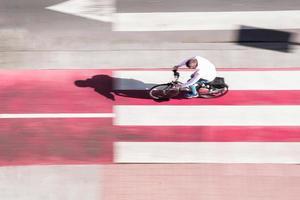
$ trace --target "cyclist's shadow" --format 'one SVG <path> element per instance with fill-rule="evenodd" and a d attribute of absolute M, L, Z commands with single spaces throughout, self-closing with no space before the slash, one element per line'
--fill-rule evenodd
<path fill-rule="evenodd" d="M 148 93 L 148 89 L 149 89 L 156 84 L 146 83 L 138 80 L 132 79 L 115 78 L 105 74 L 100 74 L 84 80 L 77 80 L 73 83 L 78 87 L 86 87 L 93 88 L 96 92 L 105 97 L 109 99 L 114 101 L 115 99 L 115 95 L 128 97 L 131 98 L 150 99 L 150 97 Z"/>

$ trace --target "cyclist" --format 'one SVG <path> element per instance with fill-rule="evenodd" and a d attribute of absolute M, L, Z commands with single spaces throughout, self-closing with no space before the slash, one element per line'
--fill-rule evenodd
<path fill-rule="evenodd" d="M 189 87 L 191 91 L 191 92 L 187 94 L 186 98 L 194 98 L 199 96 L 196 87 L 197 84 L 202 84 L 204 83 L 213 81 L 216 77 L 216 67 L 208 60 L 204 58 L 199 56 L 196 56 L 185 60 L 179 64 L 173 67 L 174 76 L 178 76 L 180 74 L 176 71 L 181 67 L 186 67 L 190 69 L 194 69 L 195 70 L 188 81 L 181 86 L 183 88 Z"/>

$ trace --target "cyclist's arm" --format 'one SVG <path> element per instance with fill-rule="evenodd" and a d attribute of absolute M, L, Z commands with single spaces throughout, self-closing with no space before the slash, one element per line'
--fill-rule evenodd
<path fill-rule="evenodd" d="M 196 82 L 197 84 L 197 82 L 200 78 L 200 74 L 197 72 L 193 74 L 193 78 L 192 78 L 187 82 L 181 85 L 183 86 L 180 87 L 188 87 L 195 84 Z"/>
<path fill-rule="evenodd" d="M 177 65 L 173 67 L 172 71 L 176 71 L 181 67 L 187 66 L 185 65 Z"/>
<path fill-rule="evenodd" d="M 179 68 L 183 67 L 187 67 L 186 64 L 188 60 L 189 60 L 191 59 L 187 59 L 183 61 L 177 65 L 173 67 L 173 71 L 177 71 Z"/>

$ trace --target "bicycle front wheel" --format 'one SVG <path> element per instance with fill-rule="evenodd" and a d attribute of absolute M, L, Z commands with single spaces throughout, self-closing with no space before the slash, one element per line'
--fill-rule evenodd
<path fill-rule="evenodd" d="M 157 85 L 151 88 L 149 92 L 150 97 L 156 100 L 158 100 L 169 99 L 178 95 L 179 93 L 179 88 L 175 88 L 172 84 L 159 84 L 161 85 Z"/>

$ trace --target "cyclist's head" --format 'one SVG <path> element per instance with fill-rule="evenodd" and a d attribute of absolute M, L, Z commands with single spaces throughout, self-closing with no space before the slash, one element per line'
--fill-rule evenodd
<path fill-rule="evenodd" d="M 186 66 L 191 69 L 195 69 L 198 65 L 198 63 L 197 59 L 193 58 L 191 59 L 190 59 L 186 62 Z"/>

